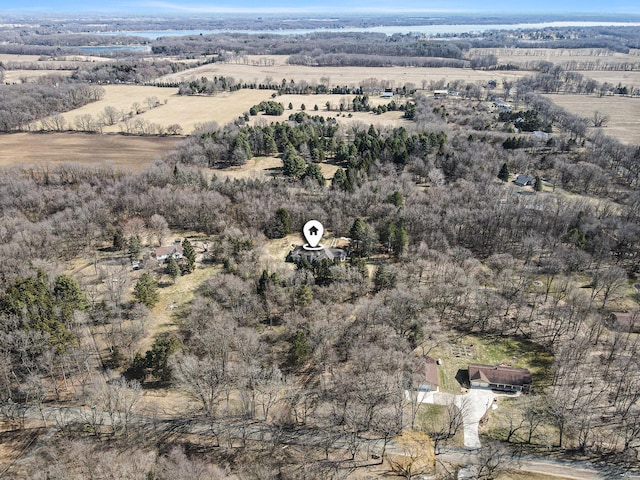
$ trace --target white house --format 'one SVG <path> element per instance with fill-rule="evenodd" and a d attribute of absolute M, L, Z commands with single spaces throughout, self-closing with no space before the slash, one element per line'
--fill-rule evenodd
<path fill-rule="evenodd" d="M 183 256 L 183 248 L 179 241 L 170 246 L 160 247 L 156 249 L 154 253 L 155 257 L 158 262 L 163 262 L 171 257 L 177 260 L 181 259 Z"/>

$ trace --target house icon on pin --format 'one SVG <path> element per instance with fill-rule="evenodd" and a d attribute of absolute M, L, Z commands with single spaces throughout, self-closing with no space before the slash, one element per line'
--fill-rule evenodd
<path fill-rule="evenodd" d="M 309 234 L 314 236 L 318 234 L 318 228 L 314 226 L 312 226 L 309 230 Z"/>

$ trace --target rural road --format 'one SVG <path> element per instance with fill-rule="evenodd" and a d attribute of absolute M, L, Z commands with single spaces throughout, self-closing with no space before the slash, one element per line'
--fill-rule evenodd
<path fill-rule="evenodd" d="M 625 471 L 609 465 L 598 465 L 585 461 L 560 460 L 539 456 L 524 456 L 512 453 L 509 466 L 516 466 L 519 471 L 584 480 L 605 480 L 622 478 L 640 480 L 640 475 L 628 475 Z M 110 426 L 112 417 L 106 412 L 96 411 L 95 409 L 75 407 L 69 408 L 44 407 L 42 409 L 28 408 L 24 413 L 26 417 L 37 419 L 45 419 L 50 428 L 46 435 L 38 440 L 34 446 L 42 445 L 53 436 L 58 429 L 70 424 L 94 422 L 99 425 Z M 267 441 L 277 435 L 279 442 L 285 444 L 316 445 L 325 445 L 329 440 L 331 448 L 346 449 L 350 446 L 348 440 L 340 437 L 328 438 L 311 429 L 273 430 L 262 424 L 256 423 L 237 430 L 237 434 L 246 439 Z M 186 419 L 161 419 L 132 415 L 130 419 L 132 426 L 158 430 L 172 431 L 205 435 L 212 435 L 212 426 L 206 422 Z M 442 461 L 466 466 L 476 464 L 479 460 L 478 449 L 448 447 L 443 446 L 437 458 Z M 384 442 L 379 439 L 362 439 L 358 443 L 358 450 L 381 454 Z M 386 453 L 403 454 L 392 439 L 386 446 Z M 216 427 L 229 426 L 220 421 Z M 469 428 L 473 428 L 473 422 L 469 422 Z"/>
<path fill-rule="evenodd" d="M 461 410 L 463 419 L 464 439 L 464 446 L 471 449 L 481 448 L 481 444 L 478 431 L 479 423 L 482 418 L 494 402 L 494 398 L 501 396 L 512 396 L 514 395 L 498 394 L 489 389 L 474 388 L 464 395 L 458 395 L 442 392 L 426 392 L 418 397 L 418 401 L 422 403 L 441 405 L 448 405 L 453 404 Z"/>

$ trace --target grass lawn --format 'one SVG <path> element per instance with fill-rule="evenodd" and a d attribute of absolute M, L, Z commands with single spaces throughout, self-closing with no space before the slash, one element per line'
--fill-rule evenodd
<path fill-rule="evenodd" d="M 473 334 L 453 339 L 434 348 L 430 352 L 430 357 L 442 359 L 442 364 L 439 368 L 440 390 L 445 392 L 460 393 L 463 383 L 468 380 L 468 363 L 477 363 L 490 365 L 505 364 L 522 368 L 527 368 L 532 372 L 534 385 L 547 385 L 551 373 L 552 355 L 537 344 L 523 340 L 507 337 L 480 337 Z M 469 348 L 457 349 L 469 354 L 465 356 L 455 356 L 452 351 L 454 346 L 465 346 Z"/>

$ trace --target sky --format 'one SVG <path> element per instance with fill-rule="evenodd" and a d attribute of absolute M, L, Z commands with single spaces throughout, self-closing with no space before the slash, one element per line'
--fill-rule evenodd
<path fill-rule="evenodd" d="M 405 0 L 401 2 L 391 2 L 387 0 L 351 0 L 347 2 L 343 0 L 217 0 L 213 1 L 145 0 L 105 0 L 101 1 L 89 0 L 0 0 L 0 14 L 18 12 L 34 13 L 39 12 L 70 13 L 179 14 L 189 15 L 194 14 L 253 14 L 268 13 L 282 15 L 310 14 L 314 13 L 330 15 L 353 13 L 390 14 L 418 13 L 423 14 L 451 13 L 514 14 L 534 13 L 565 14 L 577 13 L 598 14 L 640 14 L 640 2 L 636 0 L 609 0 L 605 3 L 601 0 L 537 0 L 533 1 L 501 0 L 482 1 L 474 0 L 441 1 L 435 0 Z"/>

